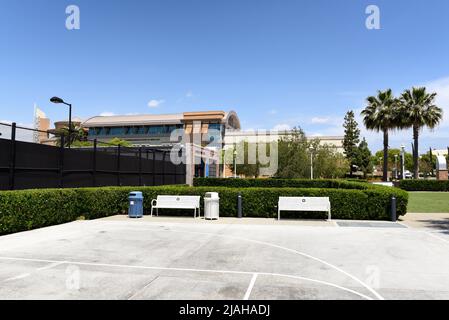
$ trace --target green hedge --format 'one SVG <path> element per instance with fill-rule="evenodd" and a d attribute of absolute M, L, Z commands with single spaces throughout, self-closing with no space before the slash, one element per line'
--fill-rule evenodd
<path fill-rule="evenodd" d="M 356 219 L 385 220 L 389 219 L 390 198 L 394 194 L 398 201 L 398 215 L 406 214 L 408 196 L 407 192 L 395 188 L 379 187 L 360 190 L 317 188 L 245 188 L 167 186 L 163 187 L 116 187 L 69 189 L 50 189 L 0 192 L 0 234 L 6 234 L 74 221 L 82 215 L 87 219 L 93 219 L 118 214 L 126 214 L 128 206 L 128 194 L 132 191 L 142 191 L 144 196 L 144 203 L 145 213 L 149 213 L 151 206 L 151 200 L 160 195 L 199 195 L 203 197 L 206 192 L 218 192 L 220 196 L 220 216 L 236 216 L 237 212 L 236 203 L 237 196 L 240 191 L 243 197 L 243 208 L 244 216 L 253 217 L 275 217 L 277 213 L 278 196 L 326 196 L 330 197 L 332 209 L 332 217 L 336 219 Z M 294 217 L 326 217 L 320 214 L 299 213 Z M 188 211 L 176 212 L 161 211 L 163 213 L 191 215 Z"/>
<path fill-rule="evenodd" d="M 400 188 L 407 191 L 425 191 L 448 192 L 449 190 L 449 181 L 445 180 L 446 181 L 430 180 L 401 180 L 399 184 L 399 188 Z"/>
<path fill-rule="evenodd" d="M 194 186 L 217 186 L 239 188 L 259 187 L 260 188 L 321 188 L 344 189 L 352 189 L 365 190 L 373 187 L 373 185 L 361 182 L 357 182 L 344 180 L 318 179 L 317 180 L 303 179 L 243 179 L 235 178 L 237 179 L 229 178 L 194 178 Z"/>

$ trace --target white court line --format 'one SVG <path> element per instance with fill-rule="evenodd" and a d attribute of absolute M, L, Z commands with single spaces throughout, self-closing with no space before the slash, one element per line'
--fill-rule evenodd
<path fill-rule="evenodd" d="M 449 244 L 449 241 L 439 236 L 438 236 L 431 232 L 427 231 L 420 231 L 430 236 L 440 240 L 448 244 Z"/>
<path fill-rule="evenodd" d="M 252 290 L 257 279 L 258 274 L 256 273 L 254 273 L 252 277 L 249 285 L 246 292 L 244 297 L 243 300 L 249 300 L 249 298 L 251 294 Z"/>
<path fill-rule="evenodd" d="M 21 274 L 17 276 L 9 278 L 4 280 L 3 282 L 8 282 L 21 279 L 25 278 L 31 275 L 31 273 L 23 273 L 25 274 Z"/>
<path fill-rule="evenodd" d="M 245 271 L 225 270 L 196 269 L 192 268 L 181 268 L 159 267 L 142 266 L 128 265 L 114 264 L 98 263 L 94 263 L 70 261 L 63 261 L 40 259 L 27 258 L 5 257 L 0 257 L 0 260 L 25 261 L 32 262 L 62 263 L 66 263 L 76 265 L 119 268 L 143 269 L 150 270 L 161 270 L 172 271 L 193 272 L 216 273 L 239 274 L 254 275 L 254 272 Z M 359 296 L 365 299 L 369 300 L 373 300 L 372 298 L 354 290 L 328 282 L 310 278 L 298 276 L 273 273 L 259 272 L 256 274 L 260 275 L 275 276 L 308 281 L 333 287 Z"/>
<path fill-rule="evenodd" d="M 401 222 L 396 222 L 399 224 L 404 226 L 409 229 L 417 232 L 424 233 L 434 238 L 442 241 L 448 244 L 449 244 L 449 242 L 448 240 L 443 238 L 436 235 L 435 236 L 435 232 L 426 231 L 420 230 L 416 228 L 412 228 L 405 224 Z"/>
<path fill-rule="evenodd" d="M 319 262 L 343 274 L 352 279 L 360 284 L 374 295 L 380 300 L 384 300 L 384 298 L 376 291 L 368 285 L 361 280 L 347 272 L 337 266 L 318 258 L 306 253 L 293 249 L 270 243 L 262 241 L 250 239 L 234 236 L 224 235 L 211 233 L 190 231 L 169 230 L 165 230 L 155 229 L 155 231 L 168 231 L 182 233 L 187 233 L 200 234 L 227 238 L 244 241 L 251 242 L 273 247 L 300 255 Z"/>
<path fill-rule="evenodd" d="M 41 271 L 53 268 L 59 265 L 67 263 L 64 261 L 60 261 L 62 262 L 58 262 L 52 263 L 48 265 L 37 269 L 37 271 Z"/>
<path fill-rule="evenodd" d="M 23 279 L 31 275 L 33 273 L 25 273 L 17 276 L 5 279 L 3 282 L 9 282 L 11 281 Z M 50 269 L 59 265 L 66 263 L 65 261 L 62 261 L 58 262 L 52 263 L 46 266 L 36 269 L 37 271 L 41 271 L 45 270 Z"/>

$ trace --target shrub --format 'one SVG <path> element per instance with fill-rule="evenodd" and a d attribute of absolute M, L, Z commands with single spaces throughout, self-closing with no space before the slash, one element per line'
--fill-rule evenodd
<path fill-rule="evenodd" d="M 264 188 L 321 188 L 344 189 L 352 189 L 365 190 L 373 187 L 373 185 L 365 183 L 344 180 L 324 179 L 319 179 L 315 180 L 305 179 L 248 179 L 202 178 L 194 178 L 194 186 L 219 186 L 239 188 L 257 187 Z"/>
<path fill-rule="evenodd" d="M 449 181 L 447 180 L 442 181 L 436 180 L 401 180 L 399 184 L 399 188 L 400 188 L 407 191 L 437 191 L 445 192 L 449 191 Z"/>
<path fill-rule="evenodd" d="M 94 219 L 127 212 L 128 204 L 128 194 L 132 191 L 142 191 L 144 196 L 144 205 L 145 213 L 149 214 L 151 206 L 151 200 L 162 194 L 169 195 L 199 195 L 203 198 L 206 192 L 218 192 L 220 196 L 220 216 L 237 216 L 237 196 L 240 191 L 243 198 L 243 212 L 246 217 L 276 217 L 277 213 L 278 196 L 326 196 L 330 197 L 333 218 L 340 219 L 365 219 L 380 220 L 389 219 L 390 199 L 393 194 L 397 199 L 397 205 L 398 215 L 405 215 L 407 206 L 408 196 L 407 192 L 395 188 L 379 187 L 362 189 L 298 188 L 254 188 L 204 187 L 172 186 L 162 186 L 160 187 L 113 187 L 70 189 L 49 189 L 0 192 L 0 234 L 6 234 L 74 221 L 82 215 L 87 219 Z M 315 213 L 297 213 L 294 217 L 324 217 Z M 183 210 L 184 215 L 188 214 Z"/>

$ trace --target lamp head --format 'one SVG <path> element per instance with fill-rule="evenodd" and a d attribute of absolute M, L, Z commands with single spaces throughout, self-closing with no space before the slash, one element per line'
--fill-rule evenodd
<path fill-rule="evenodd" d="M 63 99 L 62 99 L 58 97 L 53 97 L 49 100 L 53 103 L 58 104 L 64 103 Z"/>

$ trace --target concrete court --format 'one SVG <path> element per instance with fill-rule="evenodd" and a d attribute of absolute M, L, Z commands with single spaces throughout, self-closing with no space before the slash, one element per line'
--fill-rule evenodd
<path fill-rule="evenodd" d="M 225 218 L 218 221 L 208 221 L 190 218 L 146 217 L 142 219 L 129 219 L 123 215 L 91 221 L 81 221 L 0 237 L 0 299 L 263 299 L 449 299 L 449 234 L 438 229 L 424 228 L 408 228 L 404 225 L 385 222 L 339 226 L 338 221 L 277 221 L 270 219 L 241 219 Z"/>

